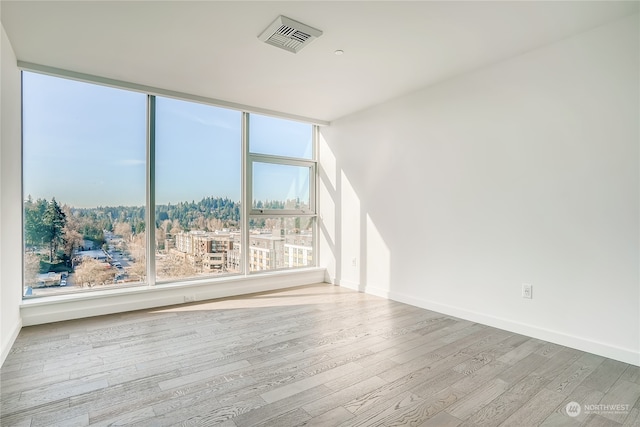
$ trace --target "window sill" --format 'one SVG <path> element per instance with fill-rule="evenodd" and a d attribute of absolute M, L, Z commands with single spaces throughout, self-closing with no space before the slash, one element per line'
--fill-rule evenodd
<path fill-rule="evenodd" d="M 92 291 L 88 292 L 38 297 L 23 300 L 20 306 L 23 326 L 27 326 L 101 315 L 207 300 L 323 282 L 325 278 L 325 269 L 320 267 L 282 271 L 264 272 L 247 275 L 228 276 L 211 280 L 166 283 L 153 286 L 140 286 Z"/>

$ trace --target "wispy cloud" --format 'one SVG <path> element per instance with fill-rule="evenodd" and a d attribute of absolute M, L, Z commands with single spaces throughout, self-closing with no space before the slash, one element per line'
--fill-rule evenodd
<path fill-rule="evenodd" d="M 183 109 L 177 108 L 173 107 L 169 107 L 171 112 L 172 113 L 178 116 L 197 123 L 210 127 L 215 127 L 223 129 L 231 130 L 235 130 L 239 128 L 239 123 L 231 122 L 231 123 L 217 117 L 213 117 L 213 115 L 204 117 L 192 111 L 184 111 Z"/>
<path fill-rule="evenodd" d="M 121 159 L 123 160 L 118 160 L 115 165 L 124 166 L 137 166 L 144 165 L 145 161 L 144 160 L 134 159 Z"/>

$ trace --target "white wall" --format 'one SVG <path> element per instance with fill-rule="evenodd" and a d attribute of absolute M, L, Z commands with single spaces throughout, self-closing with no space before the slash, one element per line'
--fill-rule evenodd
<path fill-rule="evenodd" d="M 0 44 L 0 209 L 0 346 L 1 352 L 0 365 L 3 363 L 21 327 L 21 322 L 19 305 L 21 301 L 22 280 L 21 202 L 21 116 L 20 73 L 16 65 L 16 57 L 3 27 L 1 27 Z"/>
<path fill-rule="evenodd" d="M 321 130 L 321 167 L 322 262 L 332 281 L 364 291 L 640 365 L 639 216 L 639 27 L 636 15 L 442 83 L 339 120 Z M 533 300 L 521 298 L 521 283 L 533 284 Z"/>

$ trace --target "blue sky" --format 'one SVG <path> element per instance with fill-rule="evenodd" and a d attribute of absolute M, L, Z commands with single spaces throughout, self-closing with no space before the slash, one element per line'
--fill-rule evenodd
<path fill-rule="evenodd" d="M 146 98 L 144 94 L 25 72 L 23 76 L 23 181 L 25 197 L 56 199 L 60 202 L 78 207 L 113 206 L 117 205 L 142 206 L 145 202 Z M 156 202 L 162 203 L 199 200 L 206 196 L 226 197 L 239 202 L 241 187 L 241 112 L 201 104 L 157 97 L 156 107 Z M 252 151 L 295 157 L 311 158 L 311 125 L 257 115 L 250 115 L 250 146 Z M 294 167 L 263 167 L 254 178 L 255 194 L 270 200 L 281 200 L 298 196 L 308 197 L 306 178 Z"/>

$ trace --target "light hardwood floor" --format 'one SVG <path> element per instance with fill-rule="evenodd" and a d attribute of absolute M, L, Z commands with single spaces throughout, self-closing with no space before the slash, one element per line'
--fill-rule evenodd
<path fill-rule="evenodd" d="M 640 425 L 640 368 L 635 366 L 433 312 L 333 286 L 322 284 L 281 291 L 23 328 L 1 370 L 1 426 L 222 425 L 227 426 L 486 426 L 599 426 Z M 616 412 L 602 410 L 589 414 L 585 405 L 630 405 Z M 579 416 L 569 418 L 564 409 L 572 400 L 583 406 Z"/>

